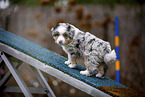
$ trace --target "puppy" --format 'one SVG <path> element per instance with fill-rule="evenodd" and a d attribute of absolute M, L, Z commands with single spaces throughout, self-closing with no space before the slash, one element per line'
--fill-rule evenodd
<path fill-rule="evenodd" d="M 66 23 L 59 23 L 59 24 L 55 26 L 55 27 L 51 29 L 52 35 L 55 40 L 56 43 L 59 44 L 68 55 L 68 61 L 64 62 L 71 68 L 75 68 L 77 65 L 78 59 L 83 59 L 84 61 L 85 67 L 86 65 L 86 70 L 84 71 L 80 71 L 81 74 L 88 76 L 90 76 L 97 70 L 99 71 L 96 77 L 103 78 L 104 74 L 105 75 L 109 64 L 111 64 L 115 61 L 116 57 L 116 54 L 114 50 L 111 51 L 111 47 L 109 43 L 102 40 L 93 35 L 88 32 L 86 32 L 86 33 L 80 30 L 74 26 L 70 24 Z"/>

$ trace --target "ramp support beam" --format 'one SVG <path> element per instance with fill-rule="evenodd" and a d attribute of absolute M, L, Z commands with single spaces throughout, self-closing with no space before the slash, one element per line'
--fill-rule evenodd
<path fill-rule="evenodd" d="M 27 97 L 33 97 L 31 93 L 39 93 L 39 92 L 38 89 L 34 88 L 28 88 L 27 86 L 21 77 L 17 70 L 17 69 L 21 64 L 23 62 L 17 63 L 19 64 L 15 67 L 14 65 L 10 60 L 5 54 L 4 52 L 0 51 L 0 60 L 1 58 L 0 62 L 2 62 L 2 60 L 4 61 L 9 70 L 3 78 L 4 79 L 0 80 L 0 87 L 7 82 L 7 80 L 11 77 L 11 73 L 12 75 L 16 81 L 19 87 L 18 89 L 18 87 L 14 87 L 15 90 L 12 89 L 12 86 L 10 89 L 9 87 L 4 90 L 4 91 L 11 92 L 15 92 L 13 91 L 17 92 L 21 92 L 18 90 L 20 89 L 23 94 Z M 48 97 L 56 97 L 52 90 L 47 82 L 45 78 L 41 72 L 40 70 L 36 69 L 36 68 L 31 66 L 32 69 L 38 79 L 41 84 L 43 88 L 44 89 L 40 89 L 43 90 L 42 93 L 43 95 L 44 93 L 48 95 Z M 35 92 L 35 90 L 38 91 L 38 92 Z"/>

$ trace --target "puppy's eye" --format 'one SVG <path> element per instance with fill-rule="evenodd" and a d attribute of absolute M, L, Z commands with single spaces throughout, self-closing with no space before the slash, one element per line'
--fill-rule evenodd
<path fill-rule="evenodd" d="M 52 36 L 57 37 L 59 36 L 59 33 L 56 33 Z"/>
<path fill-rule="evenodd" d="M 64 33 L 63 36 L 67 39 L 68 38 L 68 34 L 66 33 Z"/>

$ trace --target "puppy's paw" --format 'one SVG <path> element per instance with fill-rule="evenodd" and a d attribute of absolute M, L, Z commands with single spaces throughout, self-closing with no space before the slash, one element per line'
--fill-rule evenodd
<path fill-rule="evenodd" d="M 69 61 L 65 61 L 65 64 L 68 65 L 72 63 L 68 60 Z"/>
<path fill-rule="evenodd" d="M 76 68 L 77 65 L 75 64 L 72 65 L 71 63 L 70 65 L 67 66 L 71 68 Z"/>
<path fill-rule="evenodd" d="M 80 71 L 80 74 L 88 76 L 92 76 L 91 75 L 88 70 L 84 70 L 86 71 Z"/>
<path fill-rule="evenodd" d="M 104 78 L 99 72 L 96 76 L 96 77 L 104 79 L 102 78 Z"/>

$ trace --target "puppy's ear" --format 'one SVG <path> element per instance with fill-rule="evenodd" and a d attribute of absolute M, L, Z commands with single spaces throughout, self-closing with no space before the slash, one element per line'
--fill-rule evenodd
<path fill-rule="evenodd" d="M 67 28 L 68 33 L 72 28 L 71 25 L 68 25 Z"/>
<path fill-rule="evenodd" d="M 69 24 L 67 24 L 67 31 L 69 35 L 70 38 L 72 39 L 73 38 L 75 33 L 75 29 L 73 28 L 74 27 Z"/>
<path fill-rule="evenodd" d="M 67 30 L 68 32 L 74 29 L 72 25 L 68 23 L 66 23 Z"/>
<path fill-rule="evenodd" d="M 51 28 L 51 33 L 54 29 L 55 28 Z"/>
<path fill-rule="evenodd" d="M 51 31 L 53 31 L 59 27 L 60 25 L 61 24 L 57 24 L 56 26 L 51 29 Z"/>

